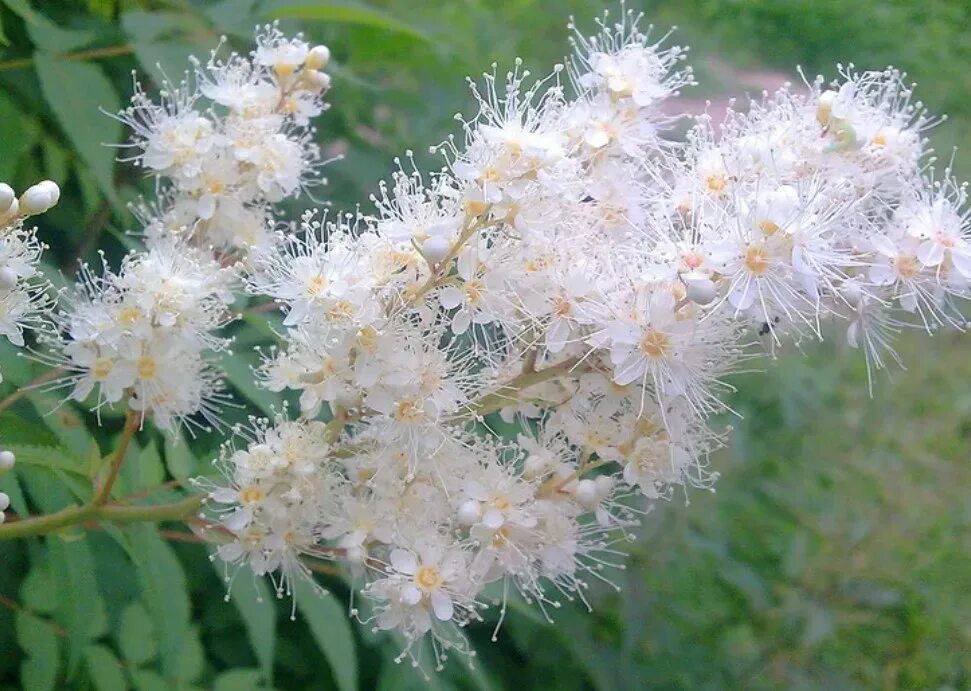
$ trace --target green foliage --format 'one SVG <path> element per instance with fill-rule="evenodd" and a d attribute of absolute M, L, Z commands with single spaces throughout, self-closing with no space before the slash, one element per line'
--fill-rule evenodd
<path fill-rule="evenodd" d="M 969 659 L 971 514 L 965 489 L 971 484 L 971 398 L 965 389 L 971 369 L 958 338 L 908 339 L 903 353 L 912 370 L 876 382 L 877 400 L 868 400 L 864 370 L 852 353 L 823 346 L 774 364 L 767 377 L 738 377 L 734 445 L 713 460 L 723 476 L 715 496 L 696 491 L 646 516 L 643 540 L 631 545 L 627 571 L 609 574 L 622 588 L 593 587 L 591 615 L 577 602 L 552 612 L 555 624 L 513 599 L 497 643 L 490 642 L 495 620 L 471 627 L 477 670 L 469 671 L 456 660 L 429 682 L 395 659 L 399 642 L 348 622 L 343 584 L 331 577 L 321 582 L 335 593 L 321 599 L 298 583 L 295 621 L 290 621 L 291 601 L 241 570 L 226 602 L 222 565 L 210 566 L 207 547 L 181 543 L 175 526 L 73 531 L 0 547 L 0 688 L 161 689 L 401 689 L 868 688 L 964 688 L 971 685 Z M 152 191 L 136 170 L 114 161 L 121 126 L 98 109 L 114 112 L 130 89 L 130 71 L 158 89 L 165 75 L 178 82 L 191 52 L 203 58 L 223 34 L 233 48 L 246 48 L 253 25 L 274 16 L 333 49 L 333 106 L 319 125 L 324 150 L 347 157 L 327 168 L 326 198 L 338 208 L 353 209 L 391 168 L 391 156 L 440 141 L 453 129 L 452 114 L 470 106 L 462 78 L 520 54 L 538 73 L 566 53 L 565 16 L 592 17 L 603 7 L 589 0 L 304 2 L 294 1 L 79 0 L 57 3 L 2 0 L 0 10 L 0 178 L 21 189 L 43 177 L 55 177 L 64 190 L 59 207 L 38 220 L 52 280 L 69 281 L 79 259 L 95 260 L 100 246 L 113 263 L 136 241 L 123 233 L 136 224 L 120 203 Z M 968 3 L 943 0 L 881 2 L 661 0 L 646 8 L 658 26 L 681 25 L 677 40 L 693 44 L 706 86 L 723 93 L 742 90 L 723 62 L 832 73 L 835 61 L 853 61 L 863 69 L 892 63 L 909 70 L 927 104 L 955 116 L 934 136 L 940 150 L 971 137 L 971 17 Z M 17 452 L 17 471 L 0 478 L 17 514 L 47 512 L 88 500 L 123 424 L 118 411 L 102 410 L 101 418 L 59 402 L 59 394 L 35 389 L 0 415 L 0 446 Z M 218 438 L 205 435 L 177 440 L 143 432 L 129 450 L 118 491 L 148 505 L 181 497 L 183 489 L 155 489 L 209 471 Z M 251 386 L 252 347 L 270 342 L 277 315 L 251 315 L 236 328 L 238 355 L 226 378 L 249 411 L 271 412 L 286 401 Z M 2 342 L 0 399 L 44 371 Z"/>

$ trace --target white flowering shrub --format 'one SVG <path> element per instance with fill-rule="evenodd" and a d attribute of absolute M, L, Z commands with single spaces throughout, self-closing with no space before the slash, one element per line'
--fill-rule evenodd
<path fill-rule="evenodd" d="M 116 116 L 131 130 L 120 157 L 155 179 L 157 196 L 135 206 L 145 246 L 126 255 L 118 268 L 83 266 L 77 288 L 53 294 L 36 275 L 42 245 L 21 221 L 57 202 L 57 186 L 47 181 L 16 197 L 0 187 L 0 334 L 22 347 L 25 327 L 37 332 L 30 355 L 57 369 L 38 384 L 94 412 L 125 411 L 123 434 L 88 503 L 3 526 L 0 537 L 34 536 L 87 521 L 124 522 L 184 519 L 209 543 L 229 582 L 249 573 L 268 577 L 279 596 L 324 596 L 311 571 L 323 561 L 338 566 L 353 593 L 348 615 L 367 626 L 401 635 L 401 657 L 418 663 L 426 653 L 438 669 L 449 655 L 475 655 L 461 629 L 520 596 L 551 622 L 564 601 L 586 603 L 589 582 L 612 580 L 651 503 L 714 486 L 708 455 L 723 444 L 731 374 L 760 367 L 751 361 L 782 346 L 839 332 L 862 354 L 872 375 L 897 360 L 892 341 L 901 330 L 964 326 L 960 306 L 971 281 L 971 229 L 965 186 L 931 171 L 924 132 L 933 124 L 898 71 L 840 71 L 839 81 L 789 85 L 733 111 L 718 128 L 705 116 L 693 119 L 682 137 L 666 103 L 694 81 L 684 51 L 639 28 L 640 17 L 629 12 L 596 28 L 572 27 L 573 56 L 538 79 L 519 63 L 470 83 L 478 108 L 459 120 L 459 133 L 430 149 L 441 163 L 425 170 L 410 151 L 367 203 L 349 211 L 326 208 L 316 119 L 327 107 L 329 51 L 264 25 L 249 55 L 219 47 L 184 80 L 152 95 L 136 85 L 131 105 Z M 225 440 L 214 468 L 177 502 L 126 511 L 109 500 L 131 438 L 151 424 L 169 433 L 214 434 Z M 241 423 L 222 423 L 230 399 L 218 360 L 234 357 L 232 324 L 243 298 L 248 319 L 279 309 L 283 323 L 250 375 L 258 388 L 292 402 Z M 279 203 L 299 195 L 320 202 L 320 209 L 289 219 Z"/>

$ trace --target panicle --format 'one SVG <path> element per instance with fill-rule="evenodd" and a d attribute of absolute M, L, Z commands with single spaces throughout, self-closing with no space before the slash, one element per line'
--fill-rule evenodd
<path fill-rule="evenodd" d="M 128 159 L 157 179 L 161 196 L 154 205 L 142 205 L 140 214 L 146 225 L 146 237 L 150 244 L 165 236 L 186 236 L 193 245 L 241 255 L 272 240 L 273 204 L 323 183 L 316 172 L 323 163 L 311 121 L 328 107 L 323 98 L 331 83 L 324 69 L 330 55 L 325 46 L 312 47 L 299 36 L 287 39 L 275 24 L 258 28 L 255 50 L 247 55 L 224 51 L 221 43 L 205 63 L 192 59 L 192 70 L 178 86 L 166 81 L 156 103 L 136 83 L 131 105 L 117 116 L 132 129 Z"/>

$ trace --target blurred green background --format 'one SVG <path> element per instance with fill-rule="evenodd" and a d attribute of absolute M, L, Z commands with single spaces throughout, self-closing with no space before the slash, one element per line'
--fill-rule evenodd
<path fill-rule="evenodd" d="M 971 335 L 904 335 L 899 349 L 909 369 L 878 377 L 871 400 L 862 359 L 838 338 L 766 364 L 767 374 L 738 377 L 732 445 L 713 459 L 722 476 L 715 495 L 696 491 L 655 509 L 617 580 L 623 591 L 596 590 L 594 614 L 566 605 L 551 625 L 516 606 L 495 644 L 488 643 L 492 624 L 470 631 L 480 656 L 475 673 L 456 662 L 429 682 L 393 660 L 398 644 L 344 622 L 341 582 L 329 580 L 337 598 L 298 598 L 298 621 L 290 621 L 290 601 L 257 603 L 249 577 L 241 576 L 230 603 L 202 545 L 180 542 L 171 530 L 131 529 L 126 543 L 105 530 L 0 546 L 0 688 L 163 689 L 589 689 L 696 688 L 971 689 Z M 99 246 L 115 261 L 135 240 L 125 232 L 138 229 L 123 205 L 152 186 L 132 169 L 112 162 L 122 128 L 97 108 L 115 111 L 128 96 L 131 70 L 157 88 L 156 62 L 178 80 L 190 51 L 203 57 L 222 34 L 244 49 L 256 23 L 275 17 L 334 51 L 332 107 L 319 121 L 319 138 L 327 151 L 347 156 L 328 168 L 327 201 L 351 209 L 391 170 L 391 157 L 411 147 L 419 154 L 452 131 L 452 114 L 471 105 L 462 78 L 520 55 L 539 75 L 567 51 L 565 22 L 571 12 L 585 28 L 606 6 L 589 0 L 387 0 L 371 2 L 128 0 L 0 0 L 0 178 L 19 190 L 45 176 L 62 184 L 62 202 L 39 222 L 51 277 L 68 281 L 78 258 L 94 259 Z M 675 41 L 690 44 L 700 84 L 683 104 L 692 109 L 798 78 L 795 66 L 833 76 L 838 61 L 864 68 L 902 67 L 920 84 L 918 94 L 933 111 L 951 115 L 932 137 L 944 161 L 958 144 L 957 173 L 971 173 L 971 5 L 965 0 L 861 0 L 662 0 L 652 3 L 630 2 L 663 32 L 676 23 Z M 118 418 L 95 430 L 90 415 L 66 408 L 45 417 L 52 396 L 34 392 L 0 417 L 0 446 L 14 444 L 29 450 L 0 487 L 43 511 L 71 502 L 72 475 L 94 444 L 109 450 Z M 143 433 L 123 481 L 131 492 L 206 470 L 216 439 L 193 439 L 190 453 L 157 435 Z M 1 396 L 40 371 L 3 346 Z M 266 407 L 268 398 L 253 391 L 243 367 L 229 373 L 241 399 Z M 266 325 L 252 321 L 237 327 L 242 347 L 266 340 Z"/>

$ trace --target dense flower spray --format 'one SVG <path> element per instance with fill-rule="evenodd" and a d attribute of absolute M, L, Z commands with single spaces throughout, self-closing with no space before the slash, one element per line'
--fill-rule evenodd
<path fill-rule="evenodd" d="M 234 289 L 274 302 L 284 313 L 281 343 L 265 351 L 255 377 L 266 390 L 295 392 L 298 409 L 236 426 L 217 460 L 218 479 L 199 479 L 218 558 L 272 578 L 281 596 L 308 573 L 307 560 L 330 559 L 343 564 L 356 592 L 351 614 L 376 629 L 398 631 L 413 662 L 427 645 L 438 667 L 451 652 L 474 654 L 460 630 L 515 590 L 549 617 L 562 600 L 586 600 L 588 582 L 610 579 L 609 567 L 622 568 L 623 545 L 652 501 L 669 497 L 680 487 L 711 487 L 708 455 L 724 442 L 711 417 L 726 411 L 727 376 L 767 349 L 822 334 L 826 322 L 840 322 L 873 371 L 896 359 L 892 339 L 902 328 L 964 327 L 956 301 L 968 297 L 971 257 L 966 187 L 929 172 L 925 131 L 933 125 L 898 71 L 840 71 L 840 81 L 788 86 L 729 114 L 719 129 L 700 116 L 681 140 L 673 137 L 661 104 L 693 81 L 681 47 L 667 47 L 638 27 L 640 16 L 626 11 L 588 37 L 572 26 L 575 55 L 538 80 L 517 62 L 505 75 L 494 69 L 471 87 L 478 107 L 456 136 L 431 149 L 444 163 L 433 173 L 422 173 L 410 152 L 372 198 L 373 209 L 347 214 L 308 212 L 296 223 L 275 223 L 274 203 L 315 185 L 320 156 L 309 121 L 323 110 L 328 50 L 263 27 L 251 55 L 212 56 L 189 85 L 168 86 L 155 104 L 140 89 L 121 118 L 132 127 L 132 159 L 159 179 L 160 199 L 141 207 L 149 250 L 128 255 L 118 272 L 83 270 L 81 285 L 58 309 L 52 359 L 65 368 L 70 397 L 103 406 L 121 403 L 168 429 L 196 419 L 217 423 L 222 384 L 208 357 L 230 344 L 216 332 L 229 321 Z M 40 251 L 30 235 L 15 235 L 30 253 Z M 16 342 L 23 321 L 6 327 L 0 326 Z"/>

